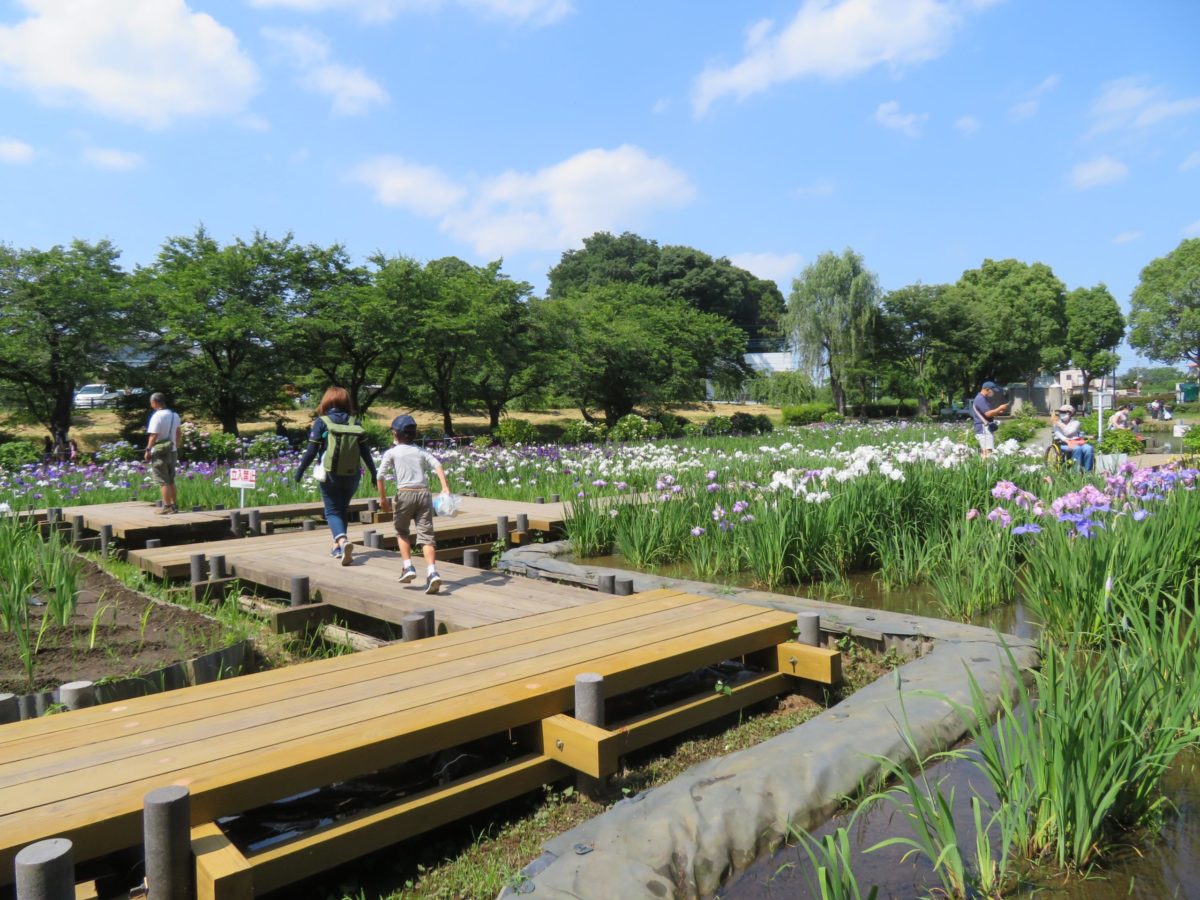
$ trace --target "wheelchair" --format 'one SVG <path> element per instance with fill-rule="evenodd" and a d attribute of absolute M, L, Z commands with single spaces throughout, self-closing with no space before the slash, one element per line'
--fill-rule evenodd
<path fill-rule="evenodd" d="M 1046 465 L 1049 470 L 1053 472 L 1057 472 L 1070 463 L 1071 459 L 1067 452 L 1061 444 L 1052 440 L 1047 448 L 1044 456 Z"/>

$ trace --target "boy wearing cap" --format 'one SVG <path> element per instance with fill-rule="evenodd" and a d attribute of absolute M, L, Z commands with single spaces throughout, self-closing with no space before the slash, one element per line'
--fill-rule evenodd
<path fill-rule="evenodd" d="M 395 444 L 383 454 L 378 470 L 377 486 L 382 509 L 385 513 L 392 512 L 403 564 L 400 583 L 410 583 L 418 575 L 412 563 L 409 533 L 410 524 L 415 523 L 417 544 L 421 546 L 427 566 L 425 594 L 438 594 L 442 582 L 436 570 L 436 545 L 433 524 L 432 498 L 428 488 L 427 473 L 431 471 L 437 473 L 444 495 L 450 492 L 442 465 L 434 456 L 414 445 L 416 434 L 416 422 L 410 415 L 400 415 L 391 424 Z M 390 469 L 394 471 L 395 489 L 394 512 L 386 492 L 385 476 Z"/>
<path fill-rule="evenodd" d="M 981 448 L 981 457 L 986 460 L 994 447 L 994 431 L 998 428 L 993 419 L 1008 410 L 1009 403 L 993 404 L 993 397 L 997 395 L 999 387 L 995 382 L 985 381 L 982 386 L 979 394 L 975 397 L 970 409 L 973 421 L 975 437 Z"/>

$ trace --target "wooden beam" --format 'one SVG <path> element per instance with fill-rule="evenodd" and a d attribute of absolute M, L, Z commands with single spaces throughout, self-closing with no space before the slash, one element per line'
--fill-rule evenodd
<path fill-rule="evenodd" d="M 270 611 L 271 629 L 274 634 L 279 634 L 302 631 L 312 624 L 321 624 L 331 621 L 337 612 L 336 608 L 324 603 L 310 603 L 295 607 L 279 607 Z"/>
<path fill-rule="evenodd" d="M 563 777 L 567 772 L 558 763 L 540 755 L 528 755 L 364 813 L 250 855 L 248 862 L 253 871 L 254 886 L 261 892 L 274 890 L 382 848 L 514 798 Z"/>
<path fill-rule="evenodd" d="M 196 900 L 252 900 L 255 894 L 253 872 L 247 860 L 216 823 L 210 822 L 193 826 L 191 833 L 191 843 L 196 862 Z"/>
<path fill-rule="evenodd" d="M 780 673 L 766 673 L 729 689 L 684 700 L 625 721 L 609 729 L 598 728 L 561 714 L 542 719 L 538 745 L 539 751 L 566 766 L 594 777 L 604 777 L 617 771 L 620 756 L 689 730 L 791 689 L 790 678 Z"/>
<path fill-rule="evenodd" d="M 774 654 L 778 672 L 832 686 L 842 682 L 841 658 L 840 651 L 791 642 L 786 642 L 778 645 Z"/>

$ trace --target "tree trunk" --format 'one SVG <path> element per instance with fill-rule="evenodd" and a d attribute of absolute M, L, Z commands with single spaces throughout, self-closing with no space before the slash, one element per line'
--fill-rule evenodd
<path fill-rule="evenodd" d="M 486 405 L 489 415 L 489 429 L 494 432 L 499 427 L 501 413 L 505 404 L 501 402 L 487 402 Z"/>
<path fill-rule="evenodd" d="M 453 427 L 451 410 L 449 404 L 444 401 L 440 404 L 440 408 L 443 418 L 443 430 L 445 435 L 449 436 L 453 436 Z"/>
<path fill-rule="evenodd" d="M 919 416 L 925 417 L 929 415 L 929 400 L 927 396 L 921 395 L 917 398 L 918 403 L 917 412 Z"/>

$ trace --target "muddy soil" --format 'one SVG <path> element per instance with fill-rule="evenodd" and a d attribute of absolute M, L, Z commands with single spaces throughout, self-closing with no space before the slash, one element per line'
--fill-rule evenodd
<path fill-rule="evenodd" d="M 54 621 L 47 627 L 34 660 L 31 684 L 20 654 L 16 635 L 0 632 L 0 691 L 21 694 L 50 689 L 75 680 L 97 681 L 147 673 L 222 647 L 222 629 L 217 622 L 191 610 L 159 603 L 122 585 L 88 562 L 81 573 L 79 596 L 75 612 L 64 628 Z M 36 641 L 46 608 L 36 596 L 30 608 L 31 641 Z"/>

